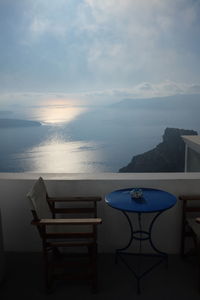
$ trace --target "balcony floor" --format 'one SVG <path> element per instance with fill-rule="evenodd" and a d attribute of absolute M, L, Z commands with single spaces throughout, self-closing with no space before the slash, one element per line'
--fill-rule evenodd
<path fill-rule="evenodd" d="M 141 283 L 142 293 L 138 295 L 136 289 L 136 280 L 127 268 L 121 262 L 115 264 L 114 259 L 114 255 L 108 254 L 99 254 L 99 290 L 97 294 L 91 294 L 90 286 L 85 283 L 73 283 L 61 282 L 57 283 L 56 288 L 53 294 L 45 295 L 43 284 L 42 261 L 41 254 L 35 253 L 6 253 L 6 274 L 5 279 L 0 286 L 0 297 L 2 300 L 7 299 L 43 299 L 76 299 L 99 300 L 97 299 L 108 300 L 112 299 L 119 300 L 139 299 L 141 300 L 151 298 L 155 300 L 160 299 L 164 300 L 175 299 L 187 300 L 192 299 L 199 299 L 200 295 L 198 291 L 198 270 L 193 257 L 190 261 L 183 262 L 177 255 L 169 256 L 168 270 L 163 263 L 155 269 L 143 279 Z"/>

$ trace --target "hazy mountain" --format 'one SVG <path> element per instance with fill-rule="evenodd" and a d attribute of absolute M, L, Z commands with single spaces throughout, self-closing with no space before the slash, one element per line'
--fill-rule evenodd
<path fill-rule="evenodd" d="M 169 96 L 165 97 L 161 97 L 138 99 L 125 99 L 119 102 L 112 105 L 112 107 L 122 109 L 147 109 L 160 110 L 167 109 L 165 110 L 184 109 L 193 109 L 195 108 L 200 109 L 200 94 L 187 94 L 185 95 L 179 94 L 177 95 Z"/>

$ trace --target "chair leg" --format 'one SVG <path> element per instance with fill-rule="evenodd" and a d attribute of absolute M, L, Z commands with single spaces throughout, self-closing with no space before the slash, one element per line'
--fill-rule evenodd
<path fill-rule="evenodd" d="M 183 260 L 185 258 L 184 247 L 184 238 L 182 242 L 181 240 L 181 244 L 180 255 Z"/>
<path fill-rule="evenodd" d="M 200 294 L 200 241 L 199 243 L 196 239 L 195 245 L 196 244 L 197 259 L 198 267 L 198 288 Z"/>
<path fill-rule="evenodd" d="M 185 257 L 185 235 L 184 234 L 185 228 L 182 228 L 181 239 L 180 254 L 181 258 L 184 259 Z"/>
<path fill-rule="evenodd" d="M 98 286 L 97 273 L 97 245 L 96 243 L 92 245 L 92 248 L 91 246 L 89 250 L 90 252 L 90 256 L 91 266 L 92 278 L 91 285 L 92 291 L 93 293 L 97 293 Z"/>
<path fill-rule="evenodd" d="M 52 276 L 52 272 L 49 262 L 48 254 L 48 250 L 43 244 L 43 252 L 44 268 L 44 275 L 45 289 L 47 293 L 51 293 L 52 292 L 53 280 Z"/>

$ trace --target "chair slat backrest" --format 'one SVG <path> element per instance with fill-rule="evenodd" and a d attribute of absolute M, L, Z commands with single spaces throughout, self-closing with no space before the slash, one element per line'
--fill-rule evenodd
<path fill-rule="evenodd" d="M 178 198 L 183 202 L 182 209 L 182 226 L 180 251 L 182 258 L 186 255 L 190 254 L 191 251 L 187 249 L 187 251 L 185 251 L 186 249 L 185 244 L 186 238 L 191 237 L 193 240 L 196 248 L 196 237 L 198 237 L 200 233 L 200 226 L 196 223 L 195 218 L 199 216 L 200 214 L 200 195 L 182 195 Z"/>
<path fill-rule="evenodd" d="M 198 216 L 199 216 L 200 212 L 200 196 L 196 196 L 189 195 L 191 196 L 180 196 L 179 199 L 182 200 L 183 204 L 182 209 L 183 215 L 182 213 L 183 220 L 184 222 L 184 218 L 186 220 L 188 218 L 194 218 Z"/>
<path fill-rule="evenodd" d="M 31 208 L 36 214 L 38 219 L 48 218 L 52 218 L 52 216 L 47 200 L 47 193 L 44 181 L 43 180 L 41 176 L 35 183 L 32 188 L 30 192 L 27 195 L 28 198 L 30 202 Z"/>

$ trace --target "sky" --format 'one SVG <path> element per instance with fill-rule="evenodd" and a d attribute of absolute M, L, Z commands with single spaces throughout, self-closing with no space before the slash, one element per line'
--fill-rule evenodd
<path fill-rule="evenodd" d="M 55 0 L 0 0 L 0 99 L 13 96 L 22 97 L 40 95 L 48 94 L 62 98 L 67 94 L 74 94 L 97 99 L 112 97 L 120 98 L 129 97 L 148 97 L 181 93 L 200 93 L 200 0 Z"/>

